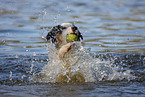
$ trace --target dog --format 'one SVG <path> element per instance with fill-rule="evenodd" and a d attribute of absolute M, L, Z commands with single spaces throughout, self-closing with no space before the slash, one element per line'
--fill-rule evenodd
<path fill-rule="evenodd" d="M 58 25 L 53 27 L 49 33 L 48 33 L 46 37 L 47 41 L 49 41 L 53 43 L 54 43 L 56 48 L 59 49 L 58 57 L 61 59 L 65 56 L 63 55 L 68 52 L 74 44 L 74 42 L 67 42 L 66 39 L 66 35 L 71 34 L 75 34 L 77 37 L 76 41 L 80 41 L 82 39 L 83 41 L 83 37 L 78 29 L 79 28 L 74 25 L 70 23 L 64 23 L 60 25 Z"/>
<path fill-rule="evenodd" d="M 71 23 L 61 23 L 63 24 L 59 25 L 52 27 L 52 28 L 48 33 L 46 37 L 47 41 L 50 41 L 53 45 L 54 43 L 55 47 L 58 51 L 58 59 L 64 62 L 65 62 L 64 68 L 69 69 L 67 70 L 71 71 L 71 67 L 73 66 L 69 64 L 71 64 L 75 65 L 75 62 L 71 61 L 69 57 L 75 52 L 77 46 L 77 42 L 81 41 L 82 39 L 83 41 L 83 37 L 78 28 L 79 27 L 77 27 Z M 71 72 L 67 72 L 65 75 L 58 75 L 58 76 L 55 81 L 56 82 L 85 82 L 85 78 L 80 74 L 78 73 L 73 75 L 69 73 Z M 72 34 L 76 35 L 76 40 L 74 41 L 67 41 L 67 37 L 65 36 Z M 77 57 L 76 59 L 78 60 Z"/>

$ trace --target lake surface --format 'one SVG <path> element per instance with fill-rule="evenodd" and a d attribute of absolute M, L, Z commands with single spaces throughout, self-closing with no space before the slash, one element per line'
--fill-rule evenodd
<path fill-rule="evenodd" d="M 9 0 L 0 0 L 0 96 L 5 97 L 36 97 L 45 96 L 43 97 L 52 96 L 77 97 L 97 97 L 130 97 L 130 96 L 134 97 L 138 96 L 143 97 L 145 96 L 145 5 L 145 0 L 84 0 L 82 1 L 74 0 L 71 1 L 67 0 Z M 51 80 L 45 80 L 37 81 L 41 79 L 34 76 L 41 73 L 45 66 L 53 65 L 49 61 L 48 55 L 53 52 L 48 52 L 47 48 L 50 43 L 47 43 L 44 37 L 46 36 L 51 27 L 65 22 L 69 22 L 73 23 L 78 27 L 84 38 L 82 42 L 82 47 L 90 51 L 89 60 L 85 61 L 82 58 L 80 61 L 80 66 L 84 65 L 89 68 L 85 68 L 86 72 L 83 72 L 87 79 L 85 83 L 55 83 Z M 54 67 L 54 72 L 58 69 Z M 82 60 L 85 63 L 81 63 Z M 73 67 L 76 69 L 78 67 Z"/>

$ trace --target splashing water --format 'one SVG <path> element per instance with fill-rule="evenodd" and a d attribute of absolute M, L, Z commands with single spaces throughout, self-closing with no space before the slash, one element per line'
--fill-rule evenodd
<path fill-rule="evenodd" d="M 69 82 L 70 78 L 71 77 L 76 74 L 78 74 L 84 77 L 86 83 L 87 82 L 92 82 L 103 81 L 122 80 L 130 80 L 134 78 L 133 74 L 132 76 L 131 74 L 131 70 L 123 70 L 119 69 L 122 68 L 113 63 L 113 59 L 111 60 L 102 60 L 98 58 L 93 58 L 93 57 L 90 52 L 83 47 L 80 42 L 77 42 L 75 46 L 71 48 L 71 50 L 66 54 L 64 56 L 63 60 L 60 60 L 58 57 L 58 50 L 53 44 L 49 44 L 47 48 L 49 61 L 48 60 L 48 64 L 45 65 L 40 73 L 35 74 L 31 79 L 32 81 L 48 83 L 49 82 L 55 83 L 58 76 L 59 77 L 60 75 L 67 76 L 67 82 Z"/>

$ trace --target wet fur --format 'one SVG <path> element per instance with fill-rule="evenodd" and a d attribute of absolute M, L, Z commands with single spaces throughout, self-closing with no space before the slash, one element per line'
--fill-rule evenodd
<path fill-rule="evenodd" d="M 77 41 L 80 41 L 82 39 L 83 41 L 83 37 L 77 27 L 69 23 L 63 23 L 62 25 L 58 25 L 52 28 L 50 32 L 49 31 L 46 37 L 47 41 L 49 41 L 55 44 L 55 46 L 58 50 L 58 58 L 63 61 L 65 61 L 65 66 L 63 67 L 67 69 L 71 69 L 71 65 L 69 65 L 73 63 L 71 63 L 67 60 L 66 59 L 66 58 L 72 56 L 70 55 L 69 55 L 71 51 L 72 50 L 76 50 L 71 48 L 74 48 L 74 45 L 78 45 L 74 42 L 66 42 L 65 37 L 67 36 L 63 36 L 71 33 L 73 33 L 77 35 Z M 85 80 L 83 76 L 82 75 L 78 73 L 73 75 L 70 75 L 70 72 L 69 73 L 68 71 L 66 75 L 60 75 L 56 78 L 56 82 L 85 82 Z M 69 31 L 71 30 L 72 32 Z M 70 71 L 72 70 L 68 70 Z"/>

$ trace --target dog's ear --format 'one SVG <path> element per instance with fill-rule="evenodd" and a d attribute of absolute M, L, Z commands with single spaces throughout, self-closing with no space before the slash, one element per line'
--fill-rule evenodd
<path fill-rule="evenodd" d="M 77 41 L 80 41 L 82 39 L 83 41 L 83 37 L 77 27 L 73 25 L 72 29 L 74 34 L 78 35 L 77 36 Z"/>
<path fill-rule="evenodd" d="M 79 30 L 78 31 L 77 35 L 78 33 L 77 37 L 78 35 L 78 40 L 79 42 L 81 38 L 83 41 L 83 36 L 81 34 Z"/>
<path fill-rule="evenodd" d="M 50 41 L 53 43 L 57 43 L 58 42 L 57 38 L 57 34 L 58 35 L 62 34 L 63 27 L 60 25 L 56 25 L 58 26 L 54 26 L 50 31 L 50 33 L 49 31 L 46 37 L 47 41 L 49 40 Z"/>

